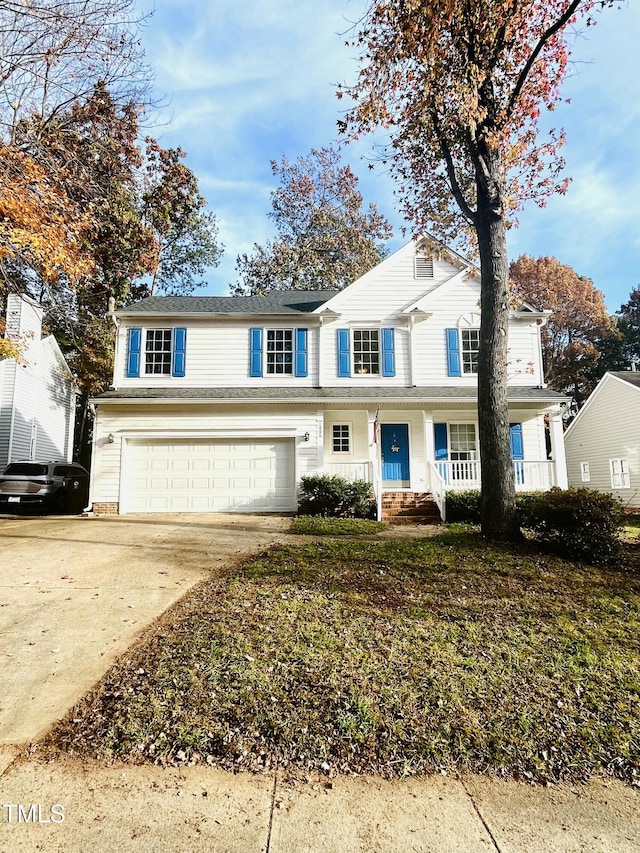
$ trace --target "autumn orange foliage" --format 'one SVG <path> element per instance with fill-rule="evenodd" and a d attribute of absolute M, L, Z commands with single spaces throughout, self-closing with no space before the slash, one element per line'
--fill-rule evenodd
<path fill-rule="evenodd" d="M 82 210 L 74 204 L 64 190 L 64 180 L 50 174 L 27 154 L 12 146 L 0 145 L 0 259 L 22 258 L 31 266 L 36 268 L 44 281 L 56 281 L 62 273 L 72 282 L 92 272 L 93 264 L 85 243 L 93 225 L 90 208 Z"/>

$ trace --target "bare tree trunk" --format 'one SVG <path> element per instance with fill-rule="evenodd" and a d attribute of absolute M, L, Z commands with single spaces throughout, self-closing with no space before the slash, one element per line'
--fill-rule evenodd
<path fill-rule="evenodd" d="M 481 495 L 481 525 L 483 535 L 496 539 L 515 539 L 520 537 L 516 511 L 514 478 L 510 446 L 507 383 L 509 298 L 508 281 L 508 259 L 498 156 L 495 151 L 484 151 L 482 162 L 487 168 L 478 174 L 477 218 L 476 227 L 480 257 L 481 277 L 481 318 L 478 373 L 478 408 L 482 490 Z"/>

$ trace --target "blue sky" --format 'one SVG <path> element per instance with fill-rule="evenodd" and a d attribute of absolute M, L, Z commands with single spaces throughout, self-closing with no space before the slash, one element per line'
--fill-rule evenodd
<path fill-rule="evenodd" d="M 206 294 L 226 294 L 229 282 L 236 281 L 235 256 L 272 237 L 269 194 L 275 185 L 269 162 L 285 155 L 291 160 L 335 141 L 341 106 L 335 95 L 336 83 L 354 81 L 357 67 L 351 50 L 345 46 L 345 33 L 364 8 L 360 0 L 155 0 L 155 11 L 142 37 L 147 56 L 157 72 L 156 92 L 168 101 L 152 131 L 165 147 L 183 146 L 211 209 L 217 214 L 225 253 L 220 266 L 210 272 Z M 553 198 L 543 210 L 530 205 L 520 217 L 520 228 L 509 233 L 509 257 L 551 255 L 592 279 L 604 293 L 609 311 L 616 311 L 640 280 L 640 49 L 640 4 L 622 0 L 621 7 L 602 13 L 597 26 L 584 31 L 574 45 L 572 75 L 565 81 L 563 96 L 572 100 L 553 113 L 553 125 L 567 129 L 566 174 L 574 179 L 567 195 Z M 366 202 L 374 202 L 394 225 L 395 236 L 388 246 L 391 251 L 403 243 L 391 179 L 379 169 L 370 172 L 361 158 L 370 150 L 370 138 L 344 150 L 343 158 L 356 172 Z"/>

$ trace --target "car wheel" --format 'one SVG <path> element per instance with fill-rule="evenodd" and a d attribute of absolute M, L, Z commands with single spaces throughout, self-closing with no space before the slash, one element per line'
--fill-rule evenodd
<path fill-rule="evenodd" d="M 58 514 L 64 514 L 67 509 L 67 494 L 63 489 L 59 489 L 55 495 L 53 501 L 53 507 L 54 511 Z"/>

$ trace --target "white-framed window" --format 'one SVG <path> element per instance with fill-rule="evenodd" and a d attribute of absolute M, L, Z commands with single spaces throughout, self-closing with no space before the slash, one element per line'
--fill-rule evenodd
<path fill-rule="evenodd" d="M 478 370 L 479 338 L 480 333 L 479 329 L 460 329 L 462 360 L 462 368 L 464 374 L 477 374 Z"/>
<path fill-rule="evenodd" d="M 350 453 L 351 451 L 350 424 L 332 424 L 332 453 Z"/>
<path fill-rule="evenodd" d="M 580 468 L 581 470 L 581 482 L 590 482 L 590 462 L 581 462 Z"/>
<path fill-rule="evenodd" d="M 610 466 L 611 484 L 612 488 L 616 489 L 623 488 L 630 488 L 629 464 L 627 459 L 610 459 L 609 462 Z"/>
<path fill-rule="evenodd" d="M 353 329 L 353 357 L 354 373 L 357 375 L 378 375 L 380 372 L 380 333 L 378 329 Z"/>
<path fill-rule="evenodd" d="M 172 367 L 172 329 L 147 329 L 145 337 L 144 370 L 145 374 L 159 375 L 170 375 Z"/>
<path fill-rule="evenodd" d="M 475 461 L 477 458 L 477 445 L 475 424 L 471 423 L 453 423 L 449 425 L 449 454 L 451 461 Z"/>
<path fill-rule="evenodd" d="M 450 472 L 451 479 L 457 481 L 475 482 L 479 473 L 476 469 L 478 465 L 477 460 L 478 455 L 477 448 L 476 428 L 474 423 L 450 423 L 449 428 L 449 458 L 451 463 Z"/>
<path fill-rule="evenodd" d="M 266 370 L 267 374 L 293 374 L 293 329 L 271 329 L 266 331 Z"/>

